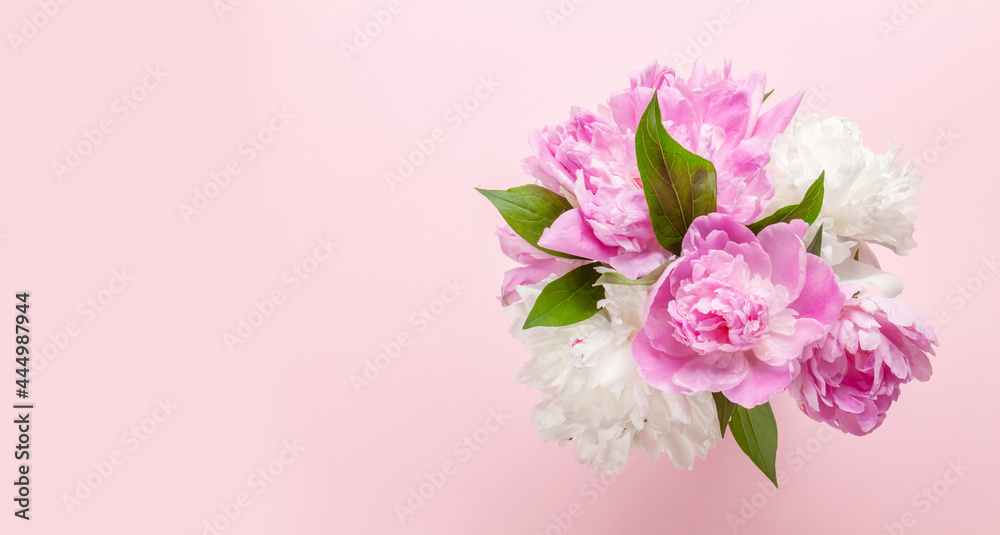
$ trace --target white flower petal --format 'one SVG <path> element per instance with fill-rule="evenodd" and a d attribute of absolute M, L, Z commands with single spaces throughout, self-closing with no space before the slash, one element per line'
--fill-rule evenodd
<path fill-rule="evenodd" d="M 542 391 L 545 397 L 532 413 L 532 421 L 545 441 L 573 445 L 575 459 L 600 472 L 617 473 L 625 468 L 630 449 L 634 447 L 654 458 L 665 451 L 678 468 L 691 469 L 695 457 L 704 458 L 720 438 L 717 416 L 711 394 L 689 396 L 662 392 L 649 386 L 641 377 L 631 352 L 632 337 L 642 326 L 642 313 L 649 288 L 644 286 L 607 285 L 601 312 L 584 322 L 564 327 L 538 327 L 527 330 L 521 328 L 541 290 L 548 281 L 539 284 L 517 288 L 523 300 L 505 309 L 516 317 L 510 331 L 533 357 L 517 374 L 517 382 Z"/>
<path fill-rule="evenodd" d="M 825 170 L 825 195 L 822 210 L 806 237 L 807 244 L 813 237 L 819 225 L 823 224 L 823 244 L 821 256 L 831 265 L 836 265 L 850 258 L 851 250 L 861 240 L 882 245 L 901 255 L 907 254 L 916 244 L 913 239 L 916 203 L 912 195 L 923 183 L 909 166 L 902 169 L 893 162 L 900 150 L 892 147 L 886 154 L 877 155 L 865 145 L 857 126 L 845 119 L 815 114 L 792 121 L 786 131 L 775 137 L 769 166 L 775 186 L 775 196 L 766 213 L 771 214 L 781 207 L 800 202 L 808 187 Z"/>

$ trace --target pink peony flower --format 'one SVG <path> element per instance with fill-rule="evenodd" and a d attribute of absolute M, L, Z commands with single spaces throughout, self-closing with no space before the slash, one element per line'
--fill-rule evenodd
<path fill-rule="evenodd" d="M 749 409 L 762 403 L 791 384 L 795 364 L 806 345 L 824 336 L 839 315 L 844 299 L 830 267 L 818 257 L 807 253 L 802 239 L 808 227 L 802 220 L 768 226 L 757 236 L 730 215 L 715 213 L 696 218 L 684 238 L 682 256 L 670 265 L 652 289 L 646 305 L 644 325 L 631 346 L 642 375 L 653 387 L 680 393 L 721 392 L 730 400 Z"/>
<path fill-rule="evenodd" d="M 587 261 L 559 258 L 548 254 L 536 248 L 519 236 L 509 227 L 505 225 L 497 228 L 496 233 L 499 239 L 502 252 L 508 257 L 524 265 L 507 271 L 504 278 L 502 289 L 501 301 L 504 306 L 520 301 L 520 295 L 516 290 L 519 285 L 531 285 L 541 281 L 552 275 L 559 277 L 580 266 L 585 265 Z"/>
<path fill-rule="evenodd" d="M 937 340 L 931 328 L 911 310 L 900 303 L 884 297 L 848 299 L 837 321 L 827 336 L 807 347 L 804 352 L 799 373 L 789 391 L 806 414 L 817 421 L 825 422 L 845 432 L 859 436 L 870 433 L 882 423 L 892 402 L 898 398 L 901 385 L 915 379 L 925 381 L 931 377 L 931 366 L 927 353 L 934 354 L 932 346 Z"/>
<path fill-rule="evenodd" d="M 569 121 L 533 133 L 529 139 L 534 155 L 523 161 L 524 170 L 546 188 L 575 196 L 575 209 L 564 214 L 542 237 L 540 246 L 608 263 L 627 276 L 638 279 L 672 256 L 660 246 L 652 232 L 635 156 L 634 132 L 654 92 L 658 91 L 665 127 L 682 146 L 712 161 L 718 173 L 718 210 L 746 224 L 758 219 L 775 191 L 768 171 L 764 170 L 774 136 L 783 131 L 793 116 L 802 97 L 801 91 L 760 116 L 765 90 L 765 75 L 755 70 L 746 78 L 733 77 L 728 61 L 723 72 L 707 72 L 703 63 L 698 61 L 689 80 L 677 79 L 673 70 L 654 63 L 641 72 L 632 73 L 631 88 L 615 92 L 597 114 L 580 107 L 573 107 Z"/>

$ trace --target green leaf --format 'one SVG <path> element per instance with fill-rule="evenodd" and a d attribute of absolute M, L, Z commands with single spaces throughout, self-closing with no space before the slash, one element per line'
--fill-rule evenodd
<path fill-rule="evenodd" d="M 774 93 L 774 89 L 772 89 L 772 90 L 766 93 L 763 98 L 762 103 L 767 101 L 766 100 Z"/>
<path fill-rule="evenodd" d="M 754 463 L 772 482 L 777 488 L 776 472 L 777 428 L 774 416 L 769 402 L 749 410 L 737 405 L 732 414 L 730 426 L 734 438 L 744 452 Z"/>
<path fill-rule="evenodd" d="M 799 218 L 810 225 L 814 223 L 821 210 L 825 191 L 824 187 L 825 175 L 825 170 L 806 192 L 803 199 L 800 203 L 783 207 L 770 216 L 752 224 L 748 228 L 756 234 L 768 226 L 778 223 L 787 223 Z"/>
<path fill-rule="evenodd" d="M 563 197 L 545 188 L 535 185 L 525 185 L 505 190 L 487 190 L 475 188 L 495 206 L 512 230 L 536 248 L 554 256 L 577 259 L 578 257 L 538 246 L 538 242 L 544 230 L 549 227 L 561 215 L 572 208 L 571 204 Z"/>
<path fill-rule="evenodd" d="M 807 248 L 807 252 L 820 257 L 822 245 L 823 229 L 823 224 L 821 224 L 818 229 L 814 238 L 811 242 Z"/>
<path fill-rule="evenodd" d="M 651 219 L 656 237 L 664 248 L 679 255 L 683 238 L 692 221 L 698 217 L 715 211 L 717 207 L 717 175 L 713 163 L 685 149 L 669 135 L 663 125 L 657 94 L 655 93 L 641 120 L 636 133 L 636 156 Z"/>
<path fill-rule="evenodd" d="M 523 328 L 527 329 L 540 326 L 556 327 L 574 324 L 592 317 L 598 312 L 597 302 L 605 298 L 604 286 L 595 285 L 601 274 L 594 269 L 601 263 L 592 263 L 575 269 L 548 284 L 541 292 L 527 317 Z"/>
<path fill-rule="evenodd" d="M 606 272 L 601 275 L 595 284 L 602 285 L 614 284 L 623 285 L 651 285 L 655 284 L 663 273 L 673 260 L 662 264 L 640 279 L 631 279 L 617 272 Z"/>
<path fill-rule="evenodd" d="M 726 429 L 731 418 L 734 409 L 736 405 L 725 397 L 721 392 L 713 392 L 713 396 L 718 414 L 720 425 L 721 436 L 725 438 Z"/>

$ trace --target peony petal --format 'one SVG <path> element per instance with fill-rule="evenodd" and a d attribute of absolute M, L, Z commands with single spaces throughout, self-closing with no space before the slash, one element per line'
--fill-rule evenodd
<path fill-rule="evenodd" d="M 743 407 L 750 409 L 766 402 L 774 395 L 787 388 L 792 380 L 791 365 L 772 366 L 753 358 L 748 359 L 749 369 L 746 380 L 731 388 L 722 391 L 726 398 Z"/>
<path fill-rule="evenodd" d="M 838 320 L 845 301 L 845 297 L 838 286 L 831 268 L 820 258 L 811 254 L 807 254 L 807 264 L 805 284 L 798 298 L 788 306 L 799 313 L 799 318 L 811 318 L 828 327 Z"/>
<path fill-rule="evenodd" d="M 522 285 L 528 285 L 537 283 L 553 275 L 557 277 L 564 275 L 570 271 L 587 263 L 587 261 L 579 260 L 570 260 L 555 258 L 551 258 L 547 260 L 540 260 L 519 268 L 508 270 L 505 274 L 502 289 L 501 301 L 505 306 L 520 301 L 517 288 Z"/>
<path fill-rule="evenodd" d="M 716 241 L 720 246 L 715 248 L 722 248 L 727 242 L 746 243 L 758 243 L 757 237 L 747 228 L 728 215 L 716 212 L 695 218 L 683 239 L 682 249 L 686 253 L 692 253 L 706 249 L 710 241 Z"/>
<path fill-rule="evenodd" d="M 623 275 L 634 280 L 642 278 L 654 270 L 668 260 L 667 254 L 655 250 L 643 252 L 628 252 L 620 254 L 610 260 L 609 263 L 612 267 Z"/>
<path fill-rule="evenodd" d="M 838 409 L 844 412 L 857 415 L 863 413 L 866 408 L 865 400 L 856 396 L 856 392 L 846 391 L 842 388 L 834 391 L 833 399 Z"/>
<path fill-rule="evenodd" d="M 700 355 L 687 361 L 673 376 L 673 382 L 687 392 L 697 393 L 702 392 L 721 391 L 735 386 L 746 381 L 748 373 L 747 358 L 742 352 L 723 355 L 716 354 L 708 355 Z M 720 366 L 720 360 L 726 364 Z"/>
<path fill-rule="evenodd" d="M 618 253 L 618 248 L 605 245 L 594 234 L 583 218 L 579 208 L 574 208 L 564 213 L 548 228 L 544 230 L 539 242 L 539 246 L 555 251 L 603 262 L 607 262 Z"/>
<path fill-rule="evenodd" d="M 885 297 L 873 297 L 869 299 L 876 304 L 886 315 L 887 319 L 894 324 L 902 328 L 913 331 L 923 337 L 932 344 L 937 345 L 938 341 L 934 332 L 928 324 L 916 313 L 911 309 L 902 303 Z M 931 350 L 928 344 L 925 350 Z"/>
<path fill-rule="evenodd" d="M 546 142 L 541 132 L 536 130 L 529 135 L 529 144 L 536 155 L 522 160 L 522 168 L 525 173 L 539 180 L 543 186 L 550 190 L 558 192 L 561 187 L 572 188 L 573 180 L 572 174 L 557 159 L 551 148 Z"/>
<path fill-rule="evenodd" d="M 757 122 L 753 133 L 753 137 L 762 136 L 770 141 L 778 134 L 784 131 L 788 126 L 798 109 L 805 92 L 803 88 L 794 95 L 781 102 L 760 116 Z"/>
<path fill-rule="evenodd" d="M 533 246 L 517 234 L 507 225 L 503 225 L 496 228 L 495 233 L 499 239 L 501 250 L 504 255 L 522 264 L 527 264 L 539 260 L 545 260 L 553 257 Z"/>
<path fill-rule="evenodd" d="M 772 267 L 771 260 L 759 243 L 744 244 L 728 243 L 723 250 L 734 257 L 742 257 L 753 274 L 758 275 L 763 279 L 770 279 L 772 274 Z"/>
<path fill-rule="evenodd" d="M 668 357 L 679 359 L 689 359 L 697 354 L 691 347 L 679 341 L 675 335 L 675 328 L 669 313 L 665 307 L 654 310 L 646 319 L 643 331 L 648 337 L 650 347 L 662 353 Z"/>
<path fill-rule="evenodd" d="M 789 299 L 794 300 L 801 292 L 806 280 L 807 254 L 801 237 L 804 233 L 805 223 L 799 220 L 791 224 L 781 223 L 771 225 L 762 230 L 757 237 L 770 259 L 772 266 L 771 282 L 776 286 L 781 286 L 787 289 Z M 777 306 L 783 306 L 788 303 L 783 303 Z"/>
<path fill-rule="evenodd" d="M 673 383 L 673 376 L 684 366 L 685 360 L 670 358 L 658 350 L 652 347 L 644 329 L 636 333 L 631 346 L 632 352 L 639 369 L 640 374 L 650 386 L 667 392 L 682 393 L 681 389 Z"/>
<path fill-rule="evenodd" d="M 773 365 L 780 365 L 788 363 L 799 358 L 805 346 L 823 337 L 829 328 L 814 320 L 806 318 L 799 318 L 794 321 L 794 331 L 789 334 L 783 334 L 771 332 L 769 336 L 764 337 L 759 340 L 753 351 L 760 361 Z"/>
<path fill-rule="evenodd" d="M 837 265 L 832 268 L 842 284 L 854 283 L 866 288 L 870 285 L 875 285 L 881 292 L 882 296 L 890 298 L 898 296 L 903 291 L 903 282 L 901 278 L 893 274 L 883 271 L 872 265 L 854 260 L 849 259 Z"/>
<path fill-rule="evenodd" d="M 884 419 L 885 412 L 880 413 L 874 402 L 869 399 L 863 400 L 864 408 L 854 419 L 846 419 L 851 422 L 856 422 L 858 427 L 850 426 L 850 431 L 854 434 L 861 436 L 869 433 L 875 429 Z"/>

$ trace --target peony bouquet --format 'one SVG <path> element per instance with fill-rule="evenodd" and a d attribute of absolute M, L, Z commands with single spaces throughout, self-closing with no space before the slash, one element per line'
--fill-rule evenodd
<path fill-rule="evenodd" d="M 777 426 L 768 400 L 786 390 L 806 415 L 850 434 L 865 435 L 879 427 L 905 382 L 929 379 L 935 334 L 921 318 L 894 298 L 903 290 L 899 278 L 880 269 L 872 244 L 905 256 L 914 247 L 915 193 L 921 182 L 909 166 L 895 165 L 898 148 L 880 156 L 865 146 L 857 126 L 841 118 L 799 112 L 802 91 L 774 104 L 761 71 L 735 76 L 728 61 L 722 71 L 708 71 L 700 61 L 686 80 L 658 63 L 632 74 L 630 87 L 616 91 L 596 112 L 574 106 L 568 120 L 530 134 L 532 154 L 522 165 L 536 183 L 505 190 L 481 190 L 508 223 L 497 230 L 503 253 L 521 265 L 505 274 L 500 301 L 515 318 L 511 331 L 532 357 L 517 374 L 518 382 L 543 391 L 544 399 L 531 414 L 543 440 L 572 445 L 576 460 L 601 472 L 620 473 L 633 447 L 654 458 L 665 451 L 676 467 L 688 469 L 729 432 L 745 453 L 776 485 Z"/>

